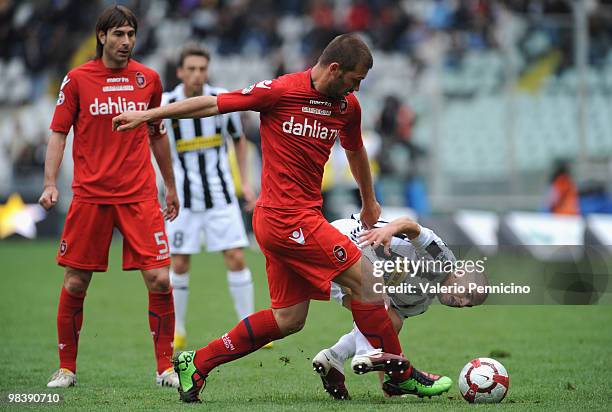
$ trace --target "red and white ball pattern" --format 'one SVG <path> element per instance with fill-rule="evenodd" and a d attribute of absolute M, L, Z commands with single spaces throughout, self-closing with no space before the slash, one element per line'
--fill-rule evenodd
<path fill-rule="evenodd" d="M 458 381 L 459 389 L 464 399 L 471 403 L 497 403 L 502 401 L 508 391 L 509 385 L 509 376 L 504 366 L 496 360 L 489 358 L 477 358 L 467 363 L 460 373 Z"/>

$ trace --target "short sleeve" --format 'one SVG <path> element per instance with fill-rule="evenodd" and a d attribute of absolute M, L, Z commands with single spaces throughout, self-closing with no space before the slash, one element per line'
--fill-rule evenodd
<path fill-rule="evenodd" d="M 160 77 L 156 73 L 154 85 L 154 89 L 151 97 L 149 107 L 150 109 L 155 108 L 160 106 L 162 100 L 163 90 Z M 164 124 L 163 119 L 161 119 L 148 123 L 149 135 L 150 139 L 156 139 L 162 137 L 166 132 Z"/>
<path fill-rule="evenodd" d="M 250 110 L 261 112 L 265 112 L 273 108 L 283 93 L 284 89 L 283 82 L 278 79 L 261 81 L 245 88 L 227 93 L 223 93 L 218 95 L 217 105 L 220 113 L 225 113 Z"/>
<path fill-rule="evenodd" d="M 60 89 L 53 118 L 50 127 L 51 131 L 67 134 L 75 122 L 78 113 L 79 105 L 79 94 L 77 80 L 71 71 L 64 78 L 60 87 Z"/>
<path fill-rule="evenodd" d="M 352 94 L 347 97 L 348 109 L 350 110 L 349 114 L 349 118 L 340 135 L 341 146 L 346 150 L 355 151 L 360 149 L 363 145 L 361 130 L 361 107 L 356 97 Z"/>

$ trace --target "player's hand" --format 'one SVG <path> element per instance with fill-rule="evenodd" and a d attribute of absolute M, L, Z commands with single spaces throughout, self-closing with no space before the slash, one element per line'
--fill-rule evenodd
<path fill-rule="evenodd" d="M 133 129 L 137 127 L 148 120 L 146 116 L 143 111 L 126 111 L 117 116 L 112 119 L 112 127 L 113 131 L 125 131 Z"/>
<path fill-rule="evenodd" d="M 256 201 L 257 199 L 255 194 L 251 187 L 248 185 L 243 185 L 242 188 L 242 193 L 245 203 L 243 207 L 243 209 L 247 212 L 251 212 L 255 207 Z"/>
<path fill-rule="evenodd" d="M 375 250 L 379 245 L 383 245 L 384 249 L 384 253 L 388 256 L 390 256 L 390 250 L 391 240 L 395 232 L 394 228 L 390 225 L 386 225 L 386 226 L 369 230 L 362 232 L 358 239 L 360 248 L 371 245 Z"/>
<path fill-rule="evenodd" d="M 380 216 L 381 212 L 381 207 L 379 203 L 375 200 L 370 202 L 363 205 L 360 214 L 360 220 L 364 226 L 368 229 L 373 228 L 377 222 Z"/>
<path fill-rule="evenodd" d="M 43 192 L 38 201 L 38 202 L 44 209 L 49 210 L 55 206 L 58 200 L 59 196 L 59 192 L 55 185 L 49 185 L 44 188 Z"/>
<path fill-rule="evenodd" d="M 166 207 L 163 211 L 163 216 L 165 220 L 172 221 L 178 216 L 179 212 L 179 206 L 180 208 L 178 196 L 175 188 L 166 188 L 166 194 L 165 198 L 166 202 Z"/>

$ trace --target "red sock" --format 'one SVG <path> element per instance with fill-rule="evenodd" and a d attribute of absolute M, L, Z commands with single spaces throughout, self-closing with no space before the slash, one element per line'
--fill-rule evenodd
<path fill-rule="evenodd" d="M 401 345 L 396 332 L 387 311 L 383 305 L 372 304 L 368 304 L 352 299 L 351 304 L 351 308 L 354 320 L 358 328 L 374 348 L 380 348 L 385 352 L 397 355 L 402 355 Z M 407 379 L 412 371 L 412 365 L 399 377 L 402 379 Z"/>
<path fill-rule="evenodd" d="M 271 309 L 261 311 L 257 312 L 240 321 L 233 329 L 218 339 L 211 342 L 205 347 L 197 351 L 194 362 L 197 369 L 206 375 L 215 367 L 221 364 L 235 360 L 255 351 L 271 341 L 279 339 L 283 337 Z"/>
<path fill-rule="evenodd" d="M 157 360 L 157 372 L 160 374 L 172 366 L 171 360 L 173 353 L 173 344 L 175 320 L 172 290 L 160 293 L 149 292 L 149 324 L 154 343 L 156 362 Z"/>
<path fill-rule="evenodd" d="M 73 294 L 62 288 L 59 302 L 57 318 L 58 342 L 60 364 L 60 368 L 64 368 L 76 373 L 76 360 L 77 356 L 79 335 L 83 320 L 83 304 L 86 293 L 78 294 Z"/>

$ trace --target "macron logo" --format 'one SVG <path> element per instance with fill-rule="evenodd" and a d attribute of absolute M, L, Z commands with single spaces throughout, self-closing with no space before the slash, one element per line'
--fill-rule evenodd
<path fill-rule="evenodd" d="M 305 243 L 305 239 L 301 228 L 300 227 L 298 232 L 298 230 L 293 231 L 290 237 L 288 238 L 299 244 L 304 245 Z"/>
<path fill-rule="evenodd" d="M 113 98 L 109 96 L 106 101 L 100 101 L 97 97 L 89 107 L 90 114 L 94 116 L 101 115 L 111 115 L 120 114 L 126 111 L 140 111 L 147 110 L 149 103 L 129 101 L 125 98 L 119 97 L 113 100 Z"/>
<path fill-rule="evenodd" d="M 308 121 L 308 118 L 304 118 L 302 122 L 296 121 L 293 115 L 289 120 L 282 123 L 282 129 L 284 133 L 291 134 L 297 136 L 309 137 L 324 140 L 335 140 L 339 134 L 339 129 L 331 129 L 322 125 L 320 121 L 314 120 Z"/>

